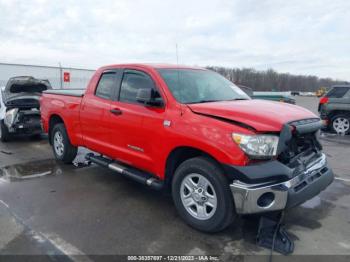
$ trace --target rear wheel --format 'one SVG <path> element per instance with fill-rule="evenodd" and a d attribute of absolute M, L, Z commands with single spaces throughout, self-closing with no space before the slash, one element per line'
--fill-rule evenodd
<path fill-rule="evenodd" d="M 228 226 L 233 220 L 235 214 L 233 200 L 229 185 L 220 168 L 215 162 L 203 157 L 197 157 L 185 161 L 178 167 L 175 173 L 172 184 L 172 194 L 175 205 L 180 215 L 188 224 L 197 229 L 206 232 L 217 232 L 222 230 Z"/>
<path fill-rule="evenodd" d="M 339 134 L 350 134 L 350 115 L 340 114 L 339 115 L 335 115 L 332 119 L 331 123 L 331 127 L 333 131 Z"/>
<path fill-rule="evenodd" d="M 51 138 L 53 150 L 56 159 L 57 159 L 67 164 L 72 162 L 75 158 L 77 154 L 77 147 L 76 147 L 71 144 L 65 128 L 64 124 L 60 123 L 55 125 L 51 133 Z"/>
<path fill-rule="evenodd" d="M 5 125 L 3 120 L 1 120 L 0 123 L 0 138 L 1 142 L 5 142 L 9 141 L 10 137 L 10 134 L 6 125 Z"/>

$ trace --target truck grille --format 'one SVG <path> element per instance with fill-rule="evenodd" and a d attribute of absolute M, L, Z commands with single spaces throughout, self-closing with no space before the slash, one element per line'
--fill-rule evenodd
<path fill-rule="evenodd" d="M 39 100 L 38 99 L 24 98 L 22 99 L 16 99 L 9 101 L 6 103 L 6 107 L 9 109 L 14 108 L 19 108 L 23 109 L 30 108 L 40 108 Z"/>

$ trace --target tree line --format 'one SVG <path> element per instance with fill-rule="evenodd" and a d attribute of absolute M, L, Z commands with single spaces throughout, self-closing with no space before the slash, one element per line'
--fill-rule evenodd
<path fill-rule="evenodd" d="M 295 75 L 287 73 L 279 73 L 272 69 L 270 69 L 263 71 L 258 71 L 254 69 L 250 68 L 235 68 L 217 67 L 209 66 L 208 69 L 215 71 L 222 75 L 234 83 L 250 87 L 255 91 L 293 91 L 312 92 L 317 91 L 320 87 L 324 87 L 328 88 L 336 84 L 350 84 L 344 81 L 335 80 L 330 78 L 320 78 L 316 76 L 308 75 Z"/>

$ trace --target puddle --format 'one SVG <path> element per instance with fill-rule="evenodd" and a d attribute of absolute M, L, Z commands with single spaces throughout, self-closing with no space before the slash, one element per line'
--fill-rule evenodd
<path fill-rule="evenodd" d="M 288 226 L 295 225 L 310 229 L 316 229 L 322 227 L 322 221 L 329 216 L 332 216 L 333 210 L 337 207 L 342 209 L 342 204 L 339 199 L 350 194 L 350 188 L 343 183 L 338 181 L 334 181 L 325 191 L 323 191 L 317 196 L 311 199 L 299 206 L 294 208 L 287 211 L 286 220 Z"/>
<path fill-rule="evenodd" d="M 7 155 L 12 155 L 13 153 L 9 151 L 1 150 L 0 152 Z"/>
<path fill-rule="evenodd" d="M 17 181 L 42 177 L 49 175 L 55 175 L 63 173 L 61 169 L 55 160 L 50 159 L 48 160 L 43 160 L 26 163 L 8 166 L 0 168 L 0 179 L 7 181 Z"/>

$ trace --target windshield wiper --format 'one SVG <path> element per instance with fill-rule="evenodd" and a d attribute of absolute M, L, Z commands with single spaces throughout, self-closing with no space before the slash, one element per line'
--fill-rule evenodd
<path fill-rule="evenodd" d="M 234 98 L 236 99 L 224 100 L 227 101 L 231 101 L 244 100 L 250 100 L 246 98 Z"/>
<path fill-rule="evenodd" d="M 222 100 L 201 100 L 197 103 L 202 103 L 215 102 L 224 101 Z"/>
<path fill-rule="evenodd" d="M 203 103 L 216 102 L 222 102 L 229 101 L 244 100 L 249 100 L 246 98 L 233 98 L 235 99 L 221 100 L 201 100 L 193 102 L 186 103 L 189 104 Z"/>
<path fill-rule="evenodd" d="M 199 100 L 201 101 L 190 102 L 186 104 L 190 104 L 203 103 L 215 102 L 222 101 L 225 101 L 223 100 Z"/>

